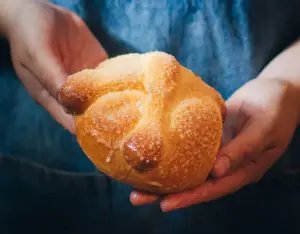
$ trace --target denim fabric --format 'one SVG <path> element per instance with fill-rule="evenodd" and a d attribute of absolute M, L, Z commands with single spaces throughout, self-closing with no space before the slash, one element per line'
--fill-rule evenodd
<path fill-rule="evenodd" d="M 287 233 L 299 233 L 298 220 L 300 213 L 300 187 L 295 175 L 281 181 L 263 182 L 256 185 L 249 186 L 234 194 L 214 202 L 199 205 L 179 211 L 165 214 L 160 211 L 157 204 L 140 207 L 133 207 L 129 202 L 128 198 L 131 188 L 111 180 L 104 176 L 91 173 L 76 173 L 53 170 L 22 160 L 15 159 L 9 156 L 0 155 L 0 233 L 9 234 L 30 233 L 35 234 L 97 234 L 101 233 L 108 234 L 112 233 L 125 234 L 163 234 L 167 233 L 178 234 L 220 234 Z"/>
<path fill-rule="evenodd" d="M 75 139 L 58 125 L 45 110 L 35 104 L 17 78 L 11 65 L 7 41 L 0 40 L 0 149 L 3 154 L 0 158 L 0 233 L 44 233 L 69 234 L 120 233 L 188 233 L 263 233 L 299 233 L 297 222 L 300 209 L 300 194 L 298 173 L 291 172 L 299 166 L 299 130 L 286 153 L 272 170 L 260 184 L 250 186 L 233 195 L 217 201 L 168 214 L 162 214 L 156 204 L 137 208 L 130 205 L 128 198 L 131 187 L 111 180 L 98 172 L 80 149 Z M 55 0 L 53 2 L 77 12 L 85 21 L 111 56 L 131 52 L 144 52 L 154 50 L 161 50 L 172 54 L 183 64 L 198 74 L 209 84 L 215 87 L 226 99 L 238 88 L 256 76 L 270 60 L 298 37 L 300 33 L 300 2 L 295 0 L 152 0 Z"/>

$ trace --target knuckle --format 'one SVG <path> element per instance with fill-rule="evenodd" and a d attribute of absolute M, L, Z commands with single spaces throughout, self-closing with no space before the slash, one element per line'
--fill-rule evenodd
<path fill-rule="evenodd" d="M 255 146 L 254 148 L 253 144 L 247 144 L 243 146 L 243 155 L 244 157 L 248 157 L 254 153 L 255 153 Z"/>
<path fill-rule="evenodd" d="M 252 156 L 255 152 L 254 146 L 251 144 L 246 144 L 242 146 L 241 145 L 241 150 L 239 155 L 236 156 L 236 162 L 248 161 Z"/>
<path fill-rule="evenodd" d="M 30 62 L 35 62 L 37 59 L 37 52 L 35 50 L 31 49 L 26 49 L 25 52 L 25 56 L 26 60 L 28 60 Z"/>
<path fill-rule="evenodd" d="M 238 146 L 241 149 L 236 152 L 237 153 L 227 151 L 226 153 L 225 151 L 223 155 L 229 158 L 232 162 L 232 163 L 236 163 L 249 158 L 251 155 L 255 153 L 255 147 L 251 144 L 246 144 Z"/>

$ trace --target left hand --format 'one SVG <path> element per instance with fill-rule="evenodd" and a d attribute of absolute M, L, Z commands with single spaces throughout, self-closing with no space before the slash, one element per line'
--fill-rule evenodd
<path fill-rule="evenodd" d="M 161 209 L 165 212 L 187 207 L 196 204 L 213 200 L 225 196 L 234 192 L 249 184 L 259 181 L 268 170 L 278 159 L 283 153 L 292 139 L 295 130 L 299 123 L 300 106 L 299 108 L 300 93 L 289 83 L 276 79 L 256 79 L 249 82 L 235 92 L 227 102 L 227 115 L 224 126 L 224 143 L 219 153 L 211 174 L 214 177 L 197 188 L 177 194 L 168 195 L 161 200 Z M 131 202 L 135 205 L 140 205 L 158 200 L 157 196 L 135 191 L 131 195 Z"/>
<path fill-rule="evenodd" d="M 94 68 L 101 62 L 107 58 L 107 54 L 104 49 L 80 17 L 75 13 L 44 0 L 20 0 L 8 1 L 4 1 L 4 6 L 11 10 L 5 16 L 7 17 L 0 17 L 6 23 L 2 30 L 10 43 L 12 61 L 17 74 L 19 78 L 33 99 L 48 111 L 56 121 L 72 133 L 75 134 L 74 120 L 73 116 L 65 112 L 58 99 L 58 94 L 61 86 L 67 79 L 68 75 L 72 74 L 86 68 Z"/>

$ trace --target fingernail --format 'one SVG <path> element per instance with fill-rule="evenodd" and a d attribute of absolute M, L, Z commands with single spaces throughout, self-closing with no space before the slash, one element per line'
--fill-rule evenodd
<path fill-rule="evenodd" d="M 162 211 L 164 212 L 168 212 L 178 209 L 180 204 L 180 200 L 175 201 L 177 202 L 163 201 L 162 201 L 160 206 Z"/>
<path fill-rule="evenodd" d="M 220 156 L 222 157 L 218 158 L 215 164 L 214 169 L 214 176 L 219 177 L 220 177 L 226 174 L 226 173 L 230 168 L 230 162 L 229 158 L 225 156 Z"/>
<path fill-rule="evenodd" d="M 68 109 L 69 108 L 63 107 L 64 112 L 67 114 L 73 115 L 75 113 L 73 112 Z"/>
<path fill-rule="evenodd" d="M 137 206 L 139 202 L 138 198 L 139 198 L 137 193 L 136 192 L 132 192 L 130 196 L 130 203 L 131 201 L 132 205 Z"/>
<path fill-rule="evenodd" d="M 133 199 L 136 199 L 138 196 L 136 192 L 132 192 L 130 197 Z"/>
<path fill-rule="evenodd" d="M 145 194 L 138 192 L 132 192 L 130 196 L 130 200 L 132 204 L 132 205 L 137 206 L 148 204 L 152 203 L 158 200 L 158 197 L 155 195 Z"/>

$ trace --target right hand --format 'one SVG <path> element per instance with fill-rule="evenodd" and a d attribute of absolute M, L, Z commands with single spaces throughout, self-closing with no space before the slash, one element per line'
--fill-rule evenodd
<path fill-rule="evenodd" d="M 58 98 L 58 93 L 60 88 L 69 75 L 85 68 L 95 68 L 99 63 L 107 58 L 107 54 L 100 44 L 82 20 L 76 14 L 46 1 L 38 0 L 24 0 L 19 3 L 18 10 L 14 11 L 15 15 L 10 15 L 11 19 L 6 21 L 11 25 L 5 25 L 6 31 L 6 36 L 9 41 L 11 49 L 11 54 L 14 67 L 19 78 L 34 100 L 46 109 L 54 118 L 58 122 L 65 128 L 74 134 L 75 133 L 74 120 L 72 116 L 67 114 L 59 103 Z"/>

